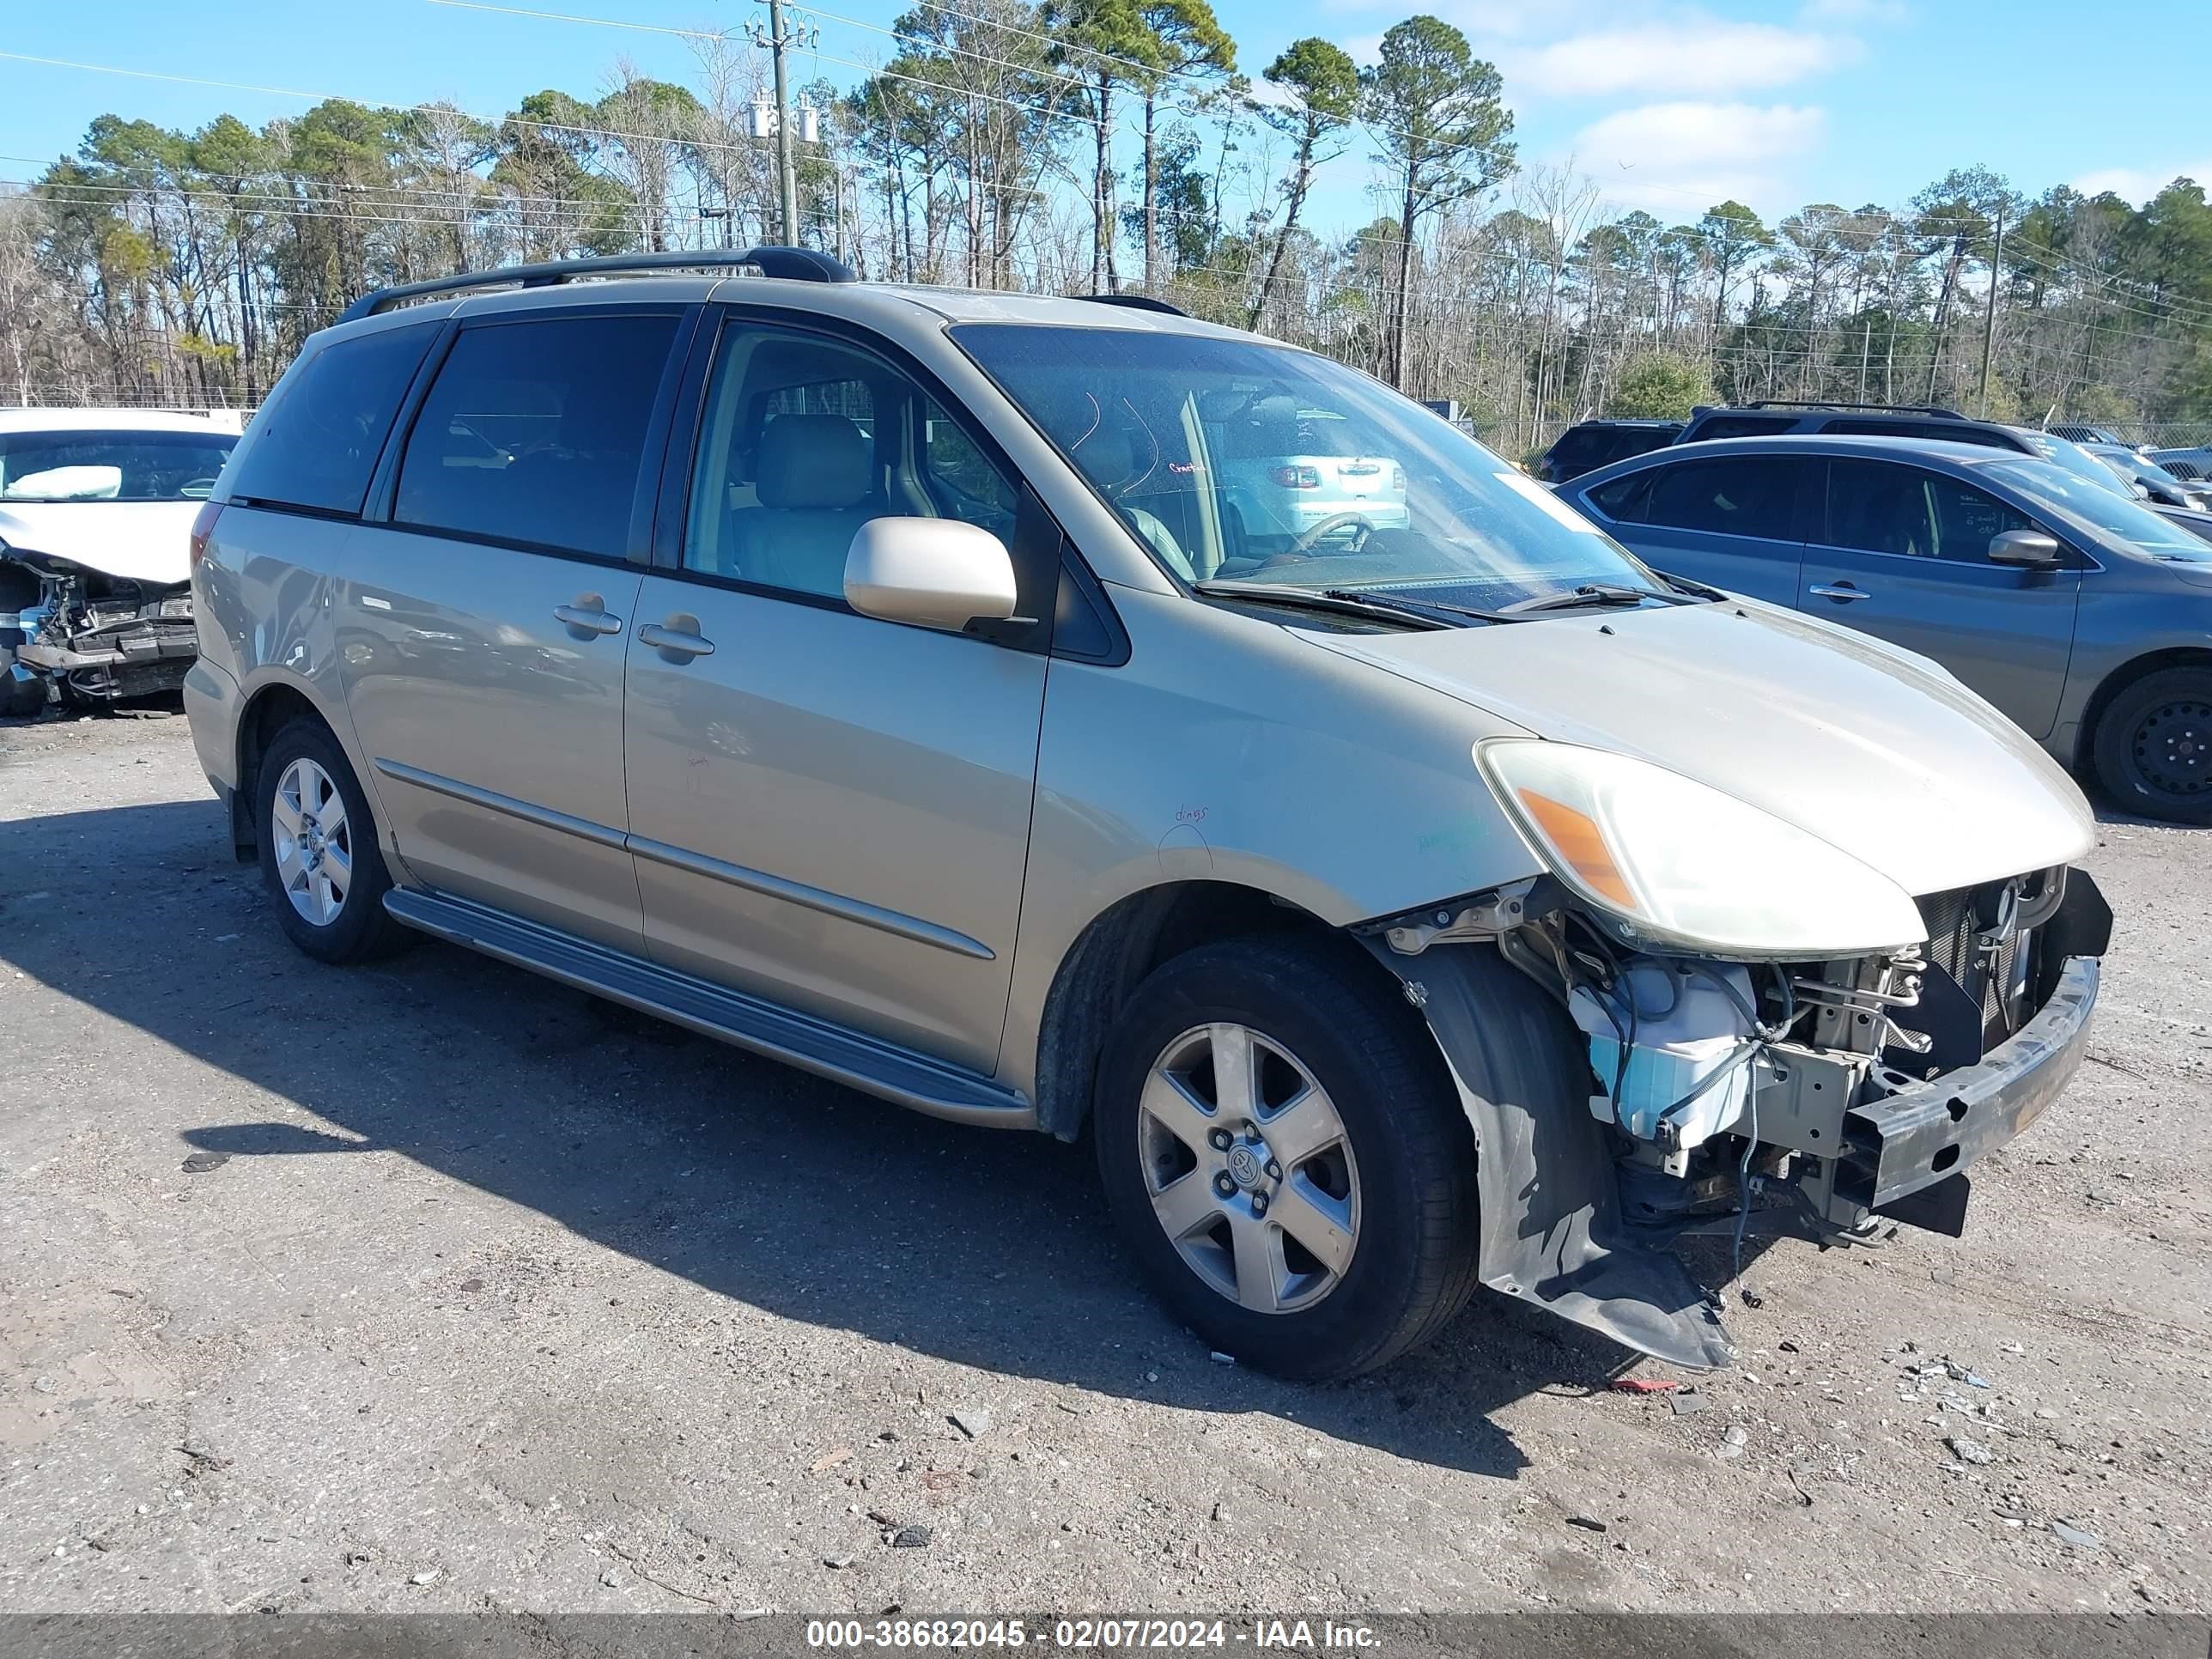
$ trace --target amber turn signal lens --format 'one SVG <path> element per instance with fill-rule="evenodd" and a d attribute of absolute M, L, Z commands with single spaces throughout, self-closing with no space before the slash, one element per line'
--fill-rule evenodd
<path fill-rule="evenodd" d="M 1583 812 L 1526 787 L 1516 790 L 1518 798 L 1555 852 L 1590 891 L 1628 913 L 1636 910 L 1635 899 L 1596 823 Z"/>

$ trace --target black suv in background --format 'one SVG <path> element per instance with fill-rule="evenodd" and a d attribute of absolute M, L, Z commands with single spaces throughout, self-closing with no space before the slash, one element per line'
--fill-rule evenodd
<path fill-rule="evenodd" d="M 2047 442 L 2039 442 L 2044 434 L 1991 422 L 1973 420 L 1955 410 L 1939 406 L 1759 400 L 1741 405 L 1698 407 L 1676 441 L 1686 443 L 1736 438 L 1814 434 L 1892 437 L 1979 444 L 2050 459 Z"/>
<path fill-rule="evenodd" d="M 1616 462 L 1673 444 L 1683 432 L 1684 422 L 1664 419 L 1603 418 L 1582 421 L 1564 431 L 1530 471 L 1538 480 L 1556 484 Z"/>

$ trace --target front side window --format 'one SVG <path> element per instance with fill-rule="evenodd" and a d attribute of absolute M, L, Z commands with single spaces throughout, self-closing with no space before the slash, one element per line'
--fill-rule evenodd
<path fill-rule="evenodd" d="M 1858 460 L 1837 460 L 1831 465 L 1827 497 L 1828 544 L 1871 552 L 1972 562 L 1984 562 L 1991 538 L 2004 532 L 2037 527 L 2024 514 L 1961 480 L 1905 465 Z"/>
<path fill-rule="evenodd" d="M 912 378 L 869 350 L 830 336 L 732 321 L 718 343 L 697 455 L 683 555 L 685 569 L 816 599 L 842 599 L 846 558 L 854 532 L 869 520 L 885 515 L 957 518 L 1012 541 L 1016 510 L 1015 488 L 966 432 Z"/>
<path fill-rule="evenodd" d="M 432 325 L 416 325 L 382 330 L 335 341 L 298 366 L 268 407 L 255 417 L 252 435 L 230 486 L 233 497 L 252 502 L 347 515 L 359 514 L 384 442 L 404 396 L 437 331 Z"/>
<path fill-rule="evenodd" d="M 981 324 L 956 326 L 951 336 L 1045 435 L 1163 568 L 1184 581 L 1311 588 L 1413 586 L 1444 602 L 1489 607 L 1601 582 L 1663 592 L 1644 566 L 1557 496 L 1432 413 L 1360 374 L 1311 354 L 1255 340 L 1109 327 Z"/>
<path fill-rule="evenodd" d="M 222 432 L 118 431 L 0 433 L 0 501 L 49 502 L 98 501 L 150 502 L 205 499 L 239 439 Z"/>
<path fill-rule="evenodd" d="M 464 328 L 437 373 L 408 438 L 392 510 L 398 526 L 607 558 L 625 557 L 651 414 L 678 321 L 673 314 L 634 314 L 533 319 Z"/>

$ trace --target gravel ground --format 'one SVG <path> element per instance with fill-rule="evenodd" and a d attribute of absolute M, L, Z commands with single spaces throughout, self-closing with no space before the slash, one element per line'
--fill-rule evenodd
<path fill-rule="evenodd" d="M 1747 1267 L 1764 1305 L 1731 1310 L 1745 1368 L 1701 1384 L 1699 1412 L 1609 1386 L 1665 1370 L 1497 1299 L 1480 1301 L 1437 1345 L 1356 1385 L 1299 1388 L 1218 1364 L 1133 1287 L 1109 1238 L 1084 1147 L 933 1122 L 435 943 L 367 970 L 320 968 L 284 944 L 251 872 L 234 866 L 182 720 L 47 720 L 0 731 L 0 1611 L 991 1611 L 1606 1608 L 1668 1611 L 2212 1609 L 2212 1281 L 2204 1172 L 2212 1153 L 2212 986 L 2203 918 L 2208 834 L 2110 822 L 2090 862 L 2121 918 L 2088 1066 L 2030 1134 L 1982 1168 L 1966 1239 L 1907 1233 L 1876 1252 L 1777 1245 Z M 1916 1374 L 1948 1357 L 1984 1381 Z"/>

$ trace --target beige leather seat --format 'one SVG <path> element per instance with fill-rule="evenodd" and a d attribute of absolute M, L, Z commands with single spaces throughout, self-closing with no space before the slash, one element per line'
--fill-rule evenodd
<path fill-rule="evenodd" d="M 863 523 L 879 514 L 870 440 L 854 422 L 842 415 L 787 414 L 770 421 L 763 430 L 756 465 L 757 505 L 732 512 L 725 536 L 726 556 L 740 578 L 804 592 L 842 597 L 846 556 L 854 534 Z"/>

